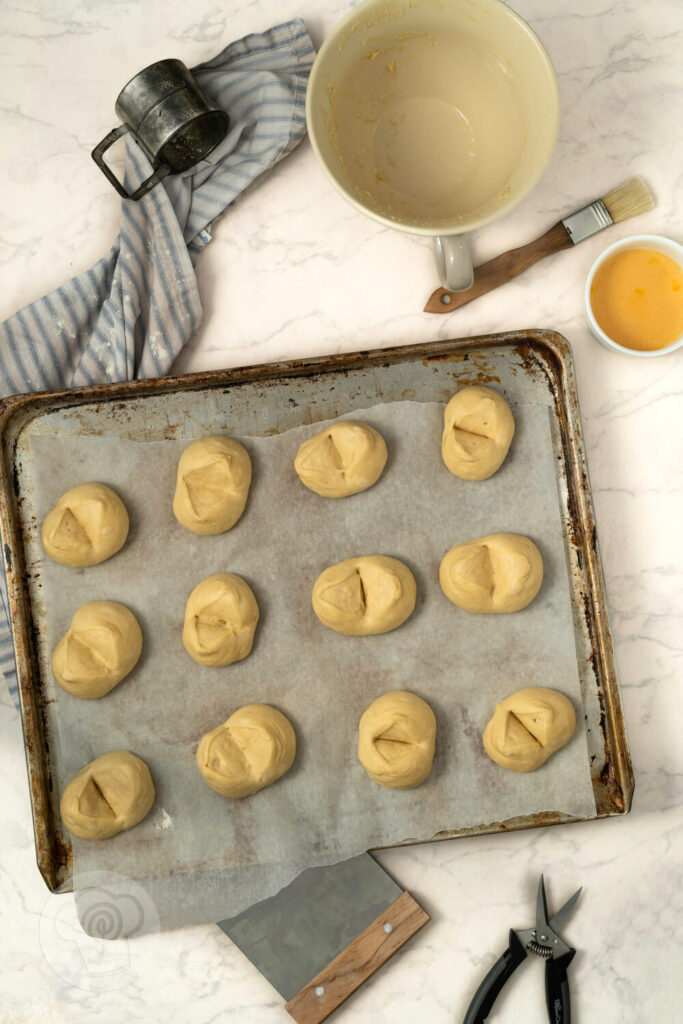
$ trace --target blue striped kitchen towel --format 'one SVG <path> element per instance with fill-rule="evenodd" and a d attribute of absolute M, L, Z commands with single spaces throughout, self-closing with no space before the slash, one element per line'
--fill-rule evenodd
<path fill-rule="evenodd" d="M 121 232 L 111 251 L 91 269 L 16 314 L 0 326 L 0 398 L 11 394 L 159 376 L 168 373 L 179 351 L 200 325 L 202 312 L 194 269 L 198 256 L 211 238 L 211 225 L 252 182 L 295 148 L 305 133 L 305 90 L 315 52 L 302 19 L 296 19 L 259 34 L 252 34 L 229 45 L 213 59 L 192 69 L 204 91 L 230 114 L 230 130 L 224 141 L 200 164 L 181 175 L 166 178 L 139 201 L 121 200 Z M 4 574 L 0 572 L 0 668 L 16 704 L 18 694 Z M 127 136 L 125 183 L 130 191 L 151 173 L 151 166 L 140 148 Z"/>

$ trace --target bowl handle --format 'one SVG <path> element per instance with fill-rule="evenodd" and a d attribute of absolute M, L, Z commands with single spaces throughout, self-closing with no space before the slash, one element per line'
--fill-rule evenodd
<path fill-rule="evenodd" d="M 467 234 L 445 236 L 436 236 L 433 240 L 434 255 L 442 286 L 449 291 L 463 291 L 468 289 L 473 285 L 474 277 L 469 238 Z"/>

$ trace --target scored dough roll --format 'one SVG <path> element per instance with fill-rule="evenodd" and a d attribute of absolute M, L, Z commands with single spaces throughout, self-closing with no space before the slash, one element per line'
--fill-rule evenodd
<path fill-rule="evenodd" d="M 574 707 L 567 697 L 557 691 L 542 687 L 519 689 L 497 705 L 493 716 L 484 730 L 483 745 L 490 758 L 499 765 L 518 772 L 533 771 L 570 740 L 575 730 L 576 718 Z"/>
<path fill-rule="evenodd" d="M 241 577 L 230 573 L 219 573 L 204 579 L 192 590 L 186 605 L 183 633 L 183 643 L 188 653 L 200 664 L 207 666 L 225 666 L 246 658 L 251 651 L 259 615 L 259 608 L 252 590 Z"/>
<path fill-rule="evenodd" d="M 407 620 L 414 610 L 416 598 L 416 584 L 412 572 L 398 559 L 377 555 L 347 559 L 324 570 L 314 584 L 312 602 L 315 614 L 324 625 L 346 635 L 375 635 L 391 631 Z"/>
<path fill-rule="evenodd" d="M 173 506 L 173 511 L 178 522 L 192 532 L 201 535 L 215 535 L 226 531 L 235 525 L 242 515 L 245 507 L 251 482 L 252 468 L 250 456 L 242 444 L 231 438 L 219 435 L 211 435 L 192 442 L 186 447 L 179 460 Z"/>
<path fill-rule="evenodd" d="M 436 720 L 430 705 L 409 691 L 393 691 L 378 698 L 367 708 L 360 719 L 359 730 L 358 756 L 370 778 L 386 788 L 403 789 L 418 787 L 430 774 L 435 748 Z"/>
<path fill-rule="evenodd" d="M 79 838 L 97 840 L 109 838 L 138 824 L 150 811 L 155 799 L 155 788 L 147 765 L 137 756 L 127 751 L 114 751 L 103 755 L 86 765 L 66 786 L 60 802 L 60 815 L 67 830 Z"/>
<path fill-rule="evenodd" d="M 443 460 L 450 472 L 463 479 L 480 481 L 489 478 L 499 469 L 506 457 L 515 432 L 515 423 L 509 405 L 499 393 L 490 388 L 482 386 L 469 386 L 458 391 L 448 403 L 444 416 L 444 429 L 442 437 L 442 454 Z"/>
<path fill-rule="evenodd" d="M 457 606 L 474 613 L 513 613 L 526 607 L 538 593 L 543 579 L 543 562 L 539 550 L 529 538 L 516 534 L 493 534 L 460 544 L 450 549 L 441 561 L 439 573 L 440 584 L 446 597 Z"/>
<path fill-rule="evenodd" d="M 380 433 L 366 423 L 345 420 L 333 424 L 306 441 L 299 448 L 294 464 L 296 472 L 304 485 L 323 497 L 334 498 L 349 496 L 363 491 L 374 485 L 383 472 L 388 456 L 386 444 Z"/>
<path fill-rule="evenodd" d="M 52 659 L 52 669 L 56 680 L 63 689 L 74 696 L 85 699 L 94 699 L 104 696 L 128 675 L 138 662 L 142 649 L 142 633 L 137 620 L 130 610 L 117 602 L 95 601 L 82 605 L 75 613 L 67 631 L 56 647 Z"/>
<path fill-rule="evenodd" d="M 41 531 L 42 543 L 47 554 L 54 562 L 71 567 L 86 567 L 101 563 L 119 551 L 125 543 L 129 529 L 129 518 L 125 505 L 117 494 L 104 484 L 94 482 L 80 485 L 65 492 L 44 520 Z"/>
<path fill-rule="evenodd" d="M 233 798 L 241 798 L 252 794 L 278 780 L 291 768 L 296 752 L 296 736 L 289 720 L 278 710 L 266 704 L 251 704 L 238 709 L 225 722 L 202 737 L 196 755 L 197 766 L 206 783 L 219 794 Z"/>

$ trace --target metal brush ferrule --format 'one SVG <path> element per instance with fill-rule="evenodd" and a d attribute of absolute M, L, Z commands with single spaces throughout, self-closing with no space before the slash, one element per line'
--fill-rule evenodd
<path fill-rule="evenodd" d="M 612 225 L 613 221 L 603 201 L 598 199 L 562 220 L 562 223 L 567 231 L 573 243 L 576 244 L 591 236 L 601 230 Z"/>

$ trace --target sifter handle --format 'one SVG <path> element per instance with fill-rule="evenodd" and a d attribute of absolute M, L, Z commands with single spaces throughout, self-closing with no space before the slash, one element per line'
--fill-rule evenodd
<path fill-rule="evenodd" d="M 133 192 L 129 193 L 124 186 L 117 178 L 112 170 L 104 161 L 103 154 L 116 140 L 129 131 L 129 125 L 123 124 L 113 129 L 93 150 L 91 155 L 93 159 L 119 194 L 124 198 L 137 201 L 169 173 L 169 169 L 162 165 L 157 168 L 151 176 L 141 183 L 139 187 Z"/>

